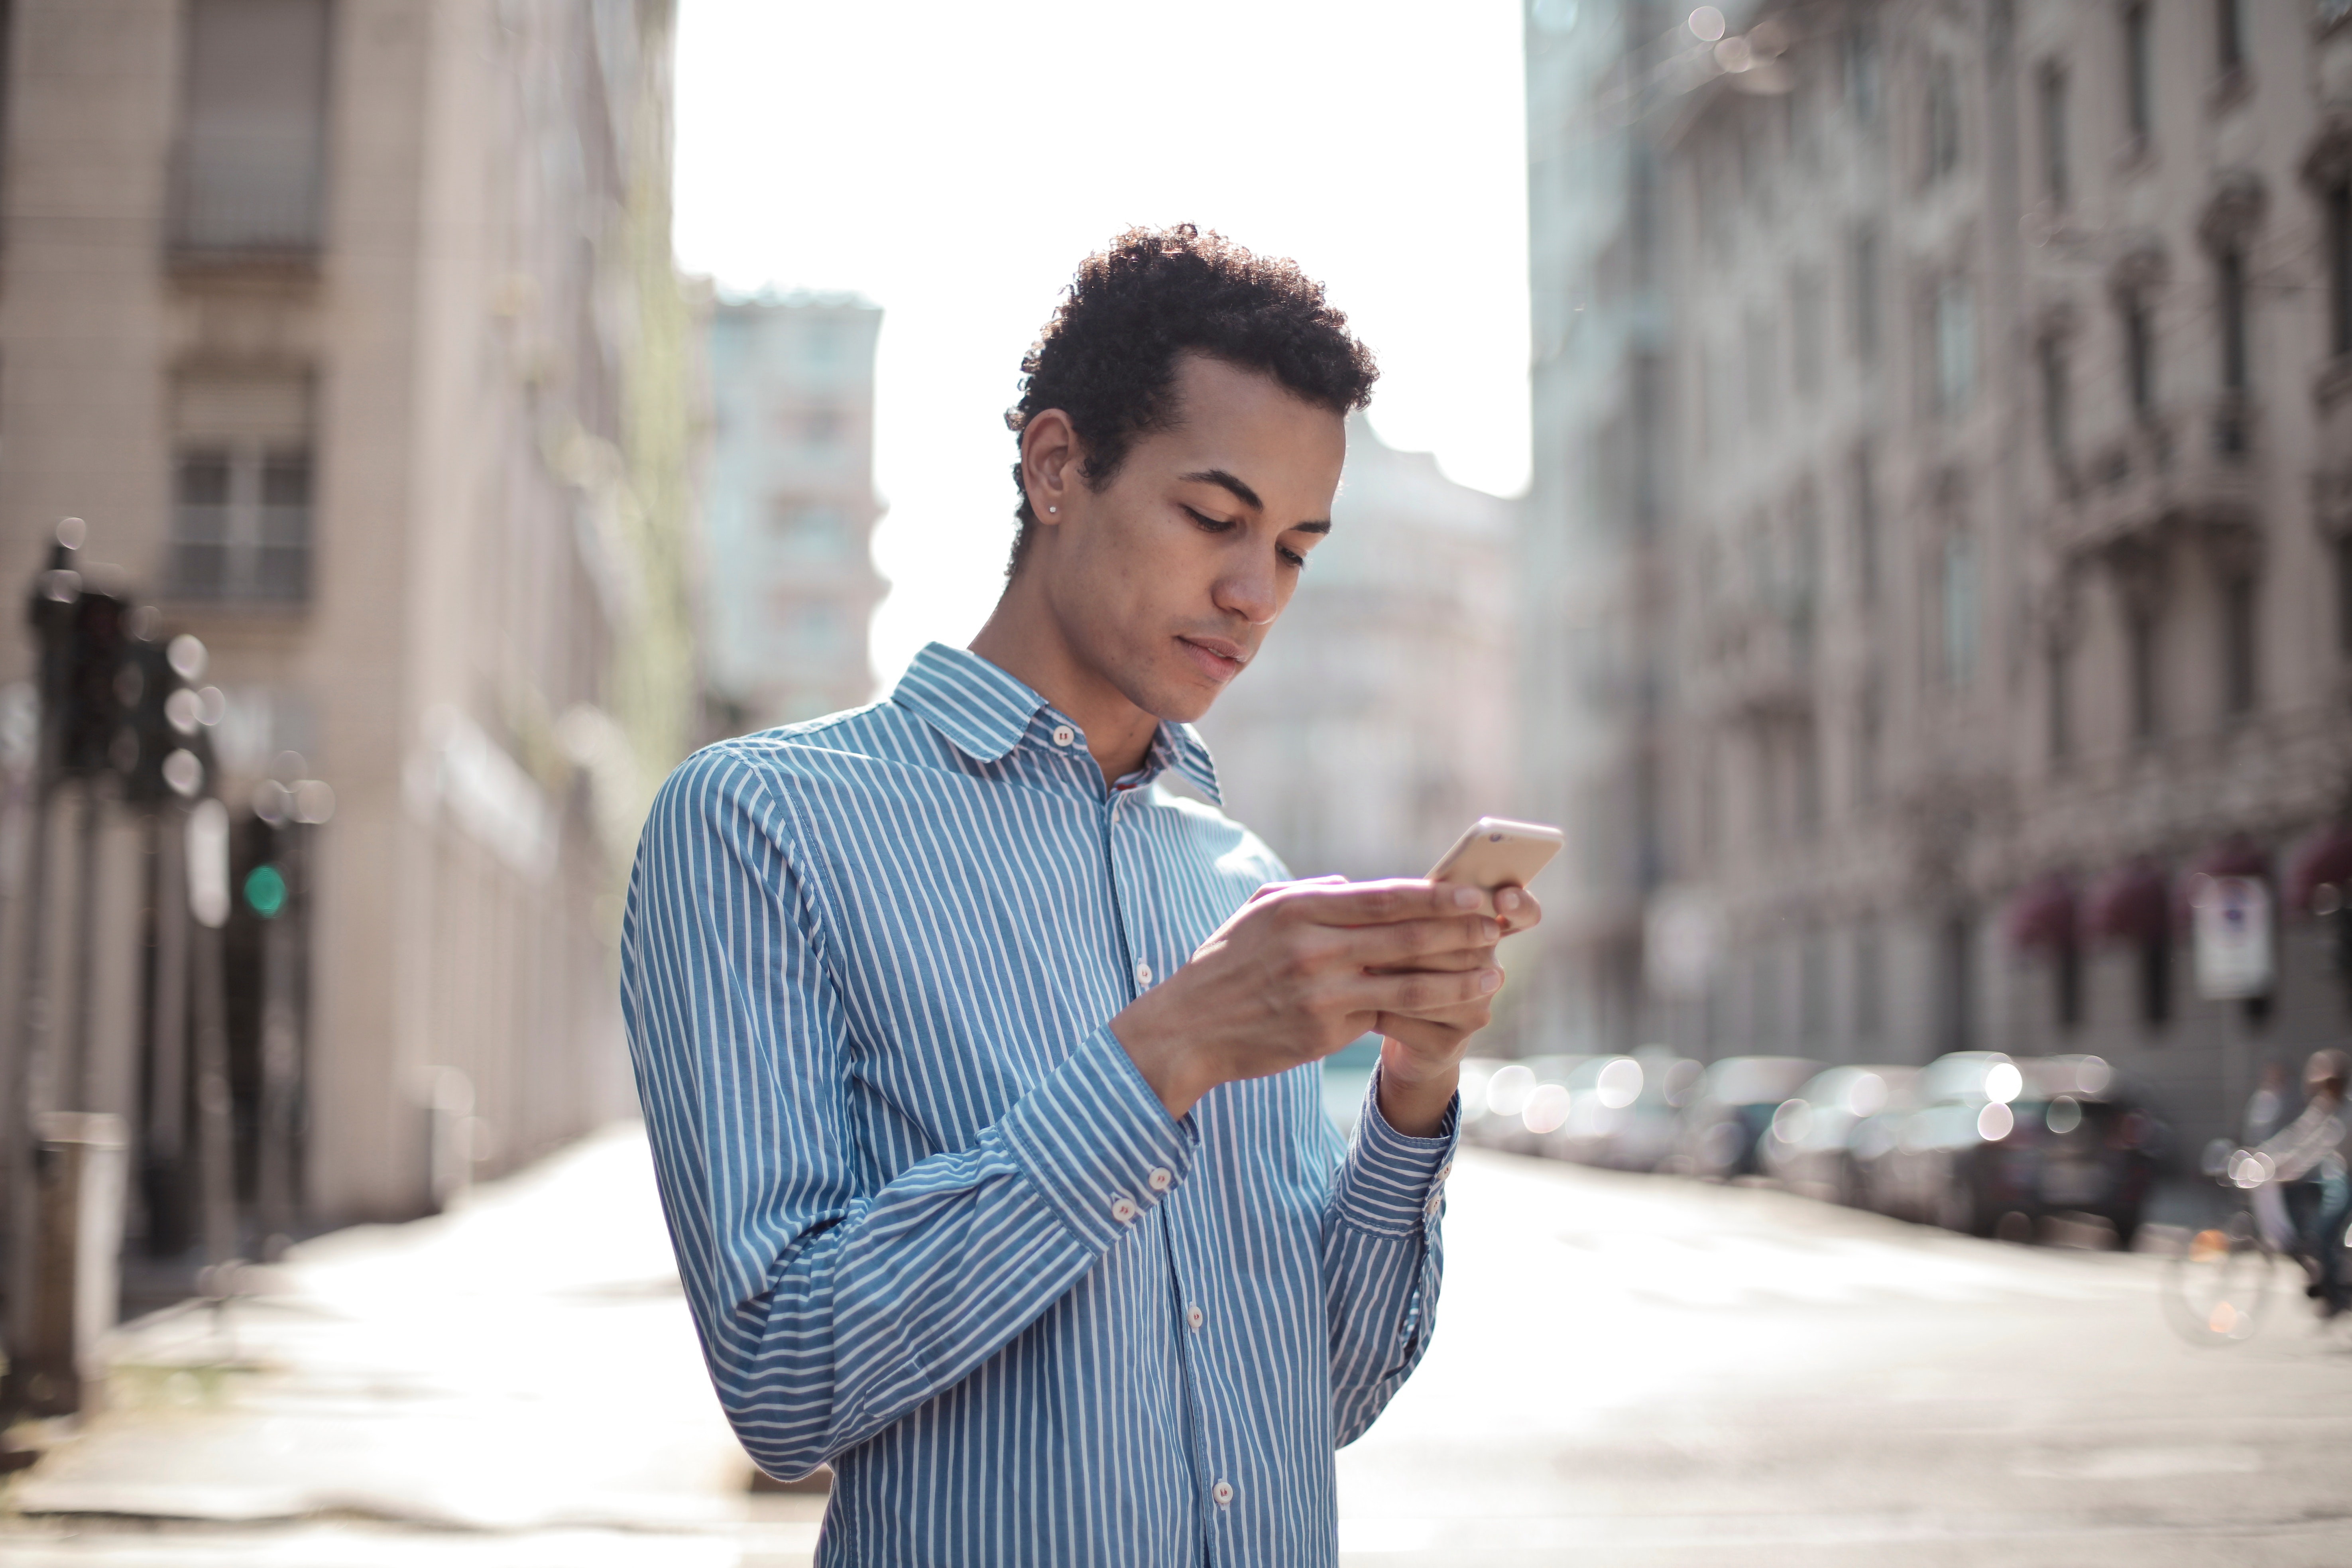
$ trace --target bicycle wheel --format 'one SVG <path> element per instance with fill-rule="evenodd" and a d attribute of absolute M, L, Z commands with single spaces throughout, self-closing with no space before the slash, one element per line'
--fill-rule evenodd
<path fill-rule="evenodd" d="M 2224 1226 L 2198 1231 L 2167 1266 L 2162 1292 L 2168 1321 L 2191 1343 L 2216 1346 L 2242 1342 L 2256 1332 L 2272 1291 L 2277 1261 L 2250 1215 L 2241 1212 Z"/>

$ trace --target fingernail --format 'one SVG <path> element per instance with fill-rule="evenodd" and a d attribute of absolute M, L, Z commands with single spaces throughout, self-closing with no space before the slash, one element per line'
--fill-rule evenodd
<path fill-rule="evenodd" d="M 1496 902 L 1498 910 L 1507 911 L 1518 909 L 1522 897 L 1516 889 L 1505 889 L 1497 893 Z"/>
<path fill-rule="evenodd" d="M 1490 969 L 1482 972 L 1480 979 L 1480 988 L 1483 993 L 1491 993 L 1497 989 L 1503 978 L 1500 971 Z"/>
<path fill-rule="evenodd" d="M 1454 906 L 1461 909 L 1469 909 L 1476 907 L 1480 900 L 1480 896 L 1476 889 L 1467 888 L 1457 888 L 1453 894 Z"/>

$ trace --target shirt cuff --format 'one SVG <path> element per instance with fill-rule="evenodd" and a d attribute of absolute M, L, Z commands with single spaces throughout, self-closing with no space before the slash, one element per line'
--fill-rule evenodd
<path fill-rule="evenodd" d="M 1106 1251 L 1183 1179 L 1198 1140 L 1191 1116 L 1173 1120 L 1107 1025 L 1095 1031 L 1066 1061 L 1007 1112 L 999 1123 L 1009 1150 L 1036 1188 L 1080 1242 L 1097 1253 Z"/>
<path fill-rule="evenodd" d="M 1375 1069 L 1359 1121 L 1355 1140 L 1340 1172 L 1337 1194 L 1338 1214 L 1362 1228 L 1382 1235 L 1412 1236 L 1433 1225 L 1442 1211 L 1443 1184 L 1449 1173 L 1459 1133 L 1459 1093 L 1450 1102 L 1439 1132 L 1432 1138 L 1411 1137 L 1395 1131 L 1381 1115 L 1379 1107 L 1380 1070 Z"/>

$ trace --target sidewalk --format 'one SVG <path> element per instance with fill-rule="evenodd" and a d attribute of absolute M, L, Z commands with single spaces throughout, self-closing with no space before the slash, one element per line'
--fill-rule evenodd
<path fill-rule="evenodd" d="M 750 1495 L 751 1468 L 715 1405 L 675 1273 L 641 1129 L 611 1129 L 473 1195 L 449 1214 L 402 1226 L 361 1226 L 310 1241 L 250 1279 L 257 1291 L 219 1310 L 184 1306 L 128 1326 L 115 1349 L 107 1410 L 0 1493 L 0 1559 L 17 1568 L 82 1563 L 360 1568 L 423 1560 L 477 1568 L 570 1568 L 609 1562 L 782 1567 L 810 1561 L 822 1497 Z"/>

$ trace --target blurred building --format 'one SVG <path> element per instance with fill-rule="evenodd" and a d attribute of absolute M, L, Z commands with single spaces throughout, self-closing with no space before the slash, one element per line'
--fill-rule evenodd
<path fill-rule="evenodd" d="M 62 516 L 87 519 L 89 548 L 131 595 L 205 642 L 226 711 L 213 734 L 219 792 L 237 816 L 236 886 L 261 851 L 248 805 L 265 777 L 303 775 L 331 786 L 332 819 L 312 828 L 282 920 L 299 922 L 299 1085 L 281 1128 L 260 1124 L 254 964 L 265 908 L 240 898 L 229 929 L 229 1012 L 245 1182 L 257 1139 L 294 1141 L 302 1225 L 417 1214 L 472 1172 L 504 1169 L 627 1108 L 609 952 L 636 814 L 696 725 L 683 584 L 688 340 L 668 243 L 670 8 L 667 0 L 12 0 L 5 16 L 5 219 L 0 237 L 0 564 L 27 584 Z M 95 810 L 103 844 L 98 877 L 57 895 L 98 900 L 89 1108 L 128 1115 L 149 1167 L 131 1225 L 163 1247 L 161 1207 L 183 1173 L 144 1140 L 186 1107 L 161 1098 L 142 941 L 152 936 L 154 837 L 104 795 L 62 804 L 50 839 Z M 25 678 L 31 650 L 21 633 L 0 638 L 0 680 Z M 10 927 L 67 915 L 12 907 Z"/>
<path fill-rule="evenodd" d="M 881 310 L 851 296 L 796 295 L 720 301 L 712 310 L 708 341 L 714 429 L 702 500 L 706 584 L 703 657 L 715 721 L 732 732 L 807 719 L 866 702 L 873 694 L 866 630 L 884 585 L 871 561 L 871 532 L 882 510 L 873 482 L 874 368 Z"/>
<path fill-rule="evenodd" d="M 1950 1048 L 2097 1051 L 2156 1087 L 2164 1111 L 2194 1138 L 2218 1131 L 2252 1087 L 2253 1058 L 2344 1040 L 2352 1018 L 2313 906 L 2352 863 L 2352 10 L 2333 0 L 1840 4 L 1734 5 L 1720 38 L 1698 37 L 1680 8 L 1588 5 L 1563 37 L 1530 23 L 1530 123 L 1536 156 L 1537 319 L 1603 310 L 1564 334 L 1575 395 L 1537 405 L 1570 503 L 1540 523 L 1572 538 L 1613 528 L 1612 408 L 1643 394 L 1612 339 L 1661 343 L 1659 489 L 1633 555 L 1660 567 L 1607 577 L 1614 603 L 1658 626 L 1664 657 L 1606 729 L 1623 783 L 1651 782 L 1661 819 L 1636 1001 L 1599 1014 L 1612 1047 L 1654 1033 L 1715 1056 L 1752 1049 L 1913 1062 Z M 2187 931 L 2199 873 L 2263 875 L 2277 898 L 2276 983 L 2252 1002 L 2200 1000 Z M 1612 294 L 1612 233 L 1647 235 L 1650 296 Z M 1596 139 L 1630 174 L 1546 181 L 1543 167 Z M 1628 661 L 1610 644 L 1569 651 L 1569 678 L 1615 689 Z M 1638 828 L 1587 807 L 1576 827 L 1643 844 Z M 1543 237 L 1566 230 L 1588 260 L 1547 254 Z M 1575 194 L 1596 183 L 1630 193 L 1614 205 Z M 1627 886 L 1615 870 L 1591 879 L 1597 902 Z"/>
<path fill-rule="evenodd" d="M 1515 504 L 1448 480 L 1429 454 L 1391 450 L 1359 415 L 1349 420 L 1347 458 L 1328 540 L 1315 548 L 1292 602 L 1249 669 L 1203 721 L 1229 812 L 1267 839 L 1297 876 L 1408 877 L 1423 872 L 1477 816 L 1515 810 L 1513 649 L 1509 552 Z"/>

